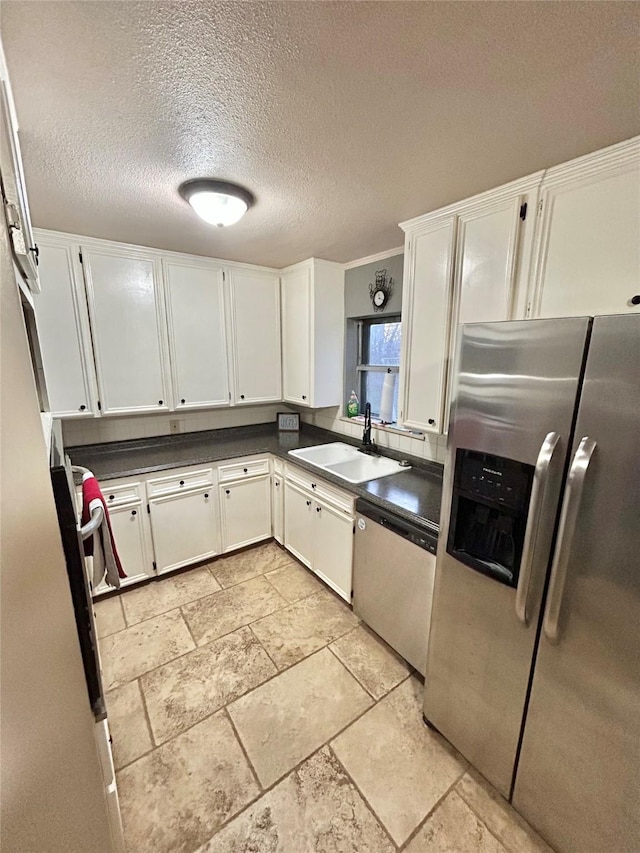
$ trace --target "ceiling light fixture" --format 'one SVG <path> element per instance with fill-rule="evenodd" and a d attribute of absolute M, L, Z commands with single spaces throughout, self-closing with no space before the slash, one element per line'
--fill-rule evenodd
<path fill-rule="evenodd" d="M 238 185 L 228 182 L 211 179 L 196 179 L 187 181 L 180 185 L 179 190 L 180 195 L 188 202 L 202 219 L 211 224 L 220 227 L 229 226 L 238 222 L 255 200 L 253 195 L 249 191 Z"/>

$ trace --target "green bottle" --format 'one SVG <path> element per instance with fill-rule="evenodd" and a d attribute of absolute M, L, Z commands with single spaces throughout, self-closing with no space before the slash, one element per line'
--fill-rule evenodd
<path fill-rule="evenodd" d="M 347 404 L 347 416 L 350 418 L 357 417 L 359 414 L 359 403 L 358 398 L 354 389 L 352 391 Z"/>

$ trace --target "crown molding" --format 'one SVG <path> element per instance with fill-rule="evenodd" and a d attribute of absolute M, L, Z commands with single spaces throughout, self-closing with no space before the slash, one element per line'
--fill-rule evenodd
<path fill-rule="evenodd" d="M 403 246 L 394 248 L 374 254 L 342 264 L 345 271 L 354 268 L 362 266 L 392 257 L 403 254 L 404 250 Z"/>

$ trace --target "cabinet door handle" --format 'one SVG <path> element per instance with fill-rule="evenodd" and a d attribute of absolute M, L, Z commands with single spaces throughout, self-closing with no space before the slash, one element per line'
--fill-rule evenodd
<path fill-rule="evenodd" d="M 435 419 L 431 418 L 428 419 L 428 424 L 430 425 L 434 425 L 435 423 Z"/>
<path fill-rule="evenodd" d="M 163 400 L 159 400 L 158 403 L 158 405 L 163 405 Z"/>
<path fill-rule="evenodd" d="M 307 396 L 306 395 L 302 395 L 302 399 L 305 400 L 307 399 Z"/>
<path fill-rule="evenodd" d="M 243 471 L 245 474 L 248 473 L 248 468 L 244 468 Z"/>
<path fill-rule="evenodd" d="M 230 490 L 226 489 L 228 490 L 225 490 L 225 493 L 227 496 L 230 495 Z"/>
<path fill-rule="evenodd" d="M 311 501 L 309 500 L 307 500 L 306 503 L 307 506 L 311 506 Z"/>
<path fill-rule="evenodd" d="M 636 306 L 640 304 L 640 293 L 636 295 L 632 296 L 630 301 L 632 305 Z"/>
<path fill-rule="evenodd" d="M 180 486 L 184 486 L 184 480 L 181 480 L 179 483 Z"/>
<path fill-rule="evenodd" d="M 82 404 L 79 408 L 80 411 L 85 411 L 86 409 L 86 405 Z"/>
<path fill-rule="evenodd" d="M 132 510 L 131 514 L 132 516 L 136 516 L 137 515 L 137 511 L 135 509 L 133 510 Z"/>
<path fill-rule="evenodd" d="M 208 499 L 209 498 L 209 494 L 207 493 L 205 493 L 204 496 L 205 499 Z"/>
<path fill-rule="evenodd" d="M 275 486 L 278 487 L 279 487 L 280 483 L 279 481 L 275 481 Z"/>
<path fill-rule="evenodd" d="M 317 506 L 319 507 L 316 507 L 316 512 L 319 513 L 321 512 L 321 507 Z"/>
<path fill-rule="evenodd" d="M 110 501 L 114 500 L 115 496 L 115 495 L 111 494 L 113 495 L 109 495 L 109 499 Z"/>
<path fill-rule="evenodd" d="M 186 403 L 186 399 L 185 398 L 181 398 L 181 404 L 185 404 Z"/>
<path fill-rule="evenodd" d="M 240 397 L 240 399 L 244 400 L 245 399 L 245 395 L 243 394 L 241 394 Z"/>
<path fill-rule="evenodd" d="M 317 485 L 318 484 L 312 483 L 311 485 L 312 489 L 316 489 Z"/>

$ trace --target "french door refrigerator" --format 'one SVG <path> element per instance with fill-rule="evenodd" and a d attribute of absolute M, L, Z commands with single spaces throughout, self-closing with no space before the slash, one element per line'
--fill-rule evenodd
<path fill-rule="evenodd" d="M 424 716 L 561 852 L 640 851 L 640 315 L 466 324 L 460 331 L 444 487 L 424 700 Z"/>

